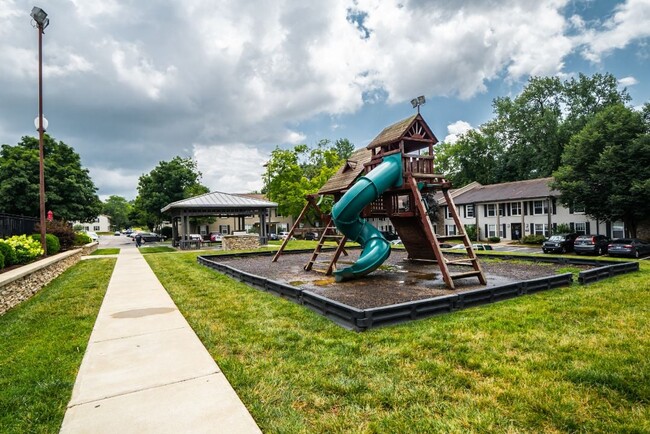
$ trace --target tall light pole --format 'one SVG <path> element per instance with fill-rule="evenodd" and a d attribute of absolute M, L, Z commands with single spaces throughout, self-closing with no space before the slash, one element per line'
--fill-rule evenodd
<path fill-rule="evenodd" d="M 39 142 L 39 185 L 40 207 L 40 220 L 41 244 L 45 255 L 47 255 L 46 234 L 45 203 L 44 161 L 44 146 L 43 137 L 44 133 L 43 116 L 42 83 L 42 37 L 44 30 L 49 24 L 46 11 L 34 6 L 30 14 L 36 24 L 38 32 L 38 57 L 39 69 L 38 76 L 39 88 L 38 92 L 39 106 L 38 122 Z"/>

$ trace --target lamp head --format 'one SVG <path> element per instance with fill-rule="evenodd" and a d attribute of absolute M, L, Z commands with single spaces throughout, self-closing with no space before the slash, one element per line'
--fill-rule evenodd
<path fill-rule="evenodd" d="M 34 6 L 30 14 L 30 15 L 34 20 L 37 24 L 37 25 L 43 29 L 45 29 L 49 24 L 49 19 L 47 18 L 47 14 L 45 11 L 38 7 Z"/>

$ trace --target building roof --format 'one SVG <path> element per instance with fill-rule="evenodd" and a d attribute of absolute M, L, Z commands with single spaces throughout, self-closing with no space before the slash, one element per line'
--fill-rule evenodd
<path fill-rule="evenodd" d="M 473 188 L 459 194 L 454 197 L 454 201 L 455 205 L 464 204 L 495 202 L 513 200 L 519 200 L 545 198 L 551 196 L 558 196 L 559 192 L 550 188 L 549 183 L 553 181 L 553 177 L 486 185 L 478 185 Z"/>
<path fill-rule="evenodd" d="M 363 172 L 364 168 L 364 164 L 369 162 L 372 157 L 372 152 L 367 149 L 364 148 L 354 151 L 346 161 L 332 177 L 319 189 L 318 194 L 331 194 L 341 192 L 350 188 L 355 181 Z"/>
<path fill-rule="evenodd" d="M 174 202 L 167 205 L 160 211 L 165 212 L 175 209 L 203 209 L 207 208 L 216 209 L 234 209 L 232 208 L 245 209 L 276 208 L 279 204 L 272 202 L 255 198 L 247 197 L 247 195 L 239 195 L 220 192 L 211 192 L 205 194 Z"/>

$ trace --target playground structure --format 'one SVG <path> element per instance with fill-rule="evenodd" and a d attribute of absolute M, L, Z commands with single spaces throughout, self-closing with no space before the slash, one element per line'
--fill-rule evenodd
<path fill-rule="evenodd" d="M 325 224 L 325 228 L 309 262 L 303 267 L 308 271 L 313 270 L 318 258 L 325 255 L 322 249 L 326 240 L 336 240 L 336 247 L 321 271 L 328 275 L 333 273 L 337 282 L 358 278 L 366 275 L 377 269 L 390 256 L 391 246 L 378 229 L 368 222 L 366 218 L 388 218 L 402 241 L 410 260 L 435 261 L 439 267 L 446 286 L 454 290 L 454 280 L 477 277 L 484 286 L 487 282 L 471 243 L 458 216 L 457 211 L 450 194 L 451 184 L 443 175 L 435 172 L 433 147 L 438 141 L 420 114 L 419 113 L 385 128 L 366 148 L 354 152 L 340 170 L 318 191 L 318 195 L 333 195 L 334 203 L 331 215 L 323 214 L 316 201 L 317 194 L 308 196 L 306 205 L 273 260 L 277 261 L 289 240 L 310 207 L 316 210 Z M 437 236 L 429 216 L 429 206 L 422 196 L 435 193 L 442 194 L 457 228 L 457 235 Z M 341 254 L 345 254 L 345 243 L 349 240 L 357 242 L 363 247 L 357 262 L 350 266 L 338 269 L 336 264 Z M 445 258 L 439 242 L 453 239 L 462 241 L 466 251 L 466 257 L 452 260 Z M 472 270 L 452 274 L 448 266 L 456 264 L 466 266 Z M 336 234 L 336 228 L 344 235 Z"/>

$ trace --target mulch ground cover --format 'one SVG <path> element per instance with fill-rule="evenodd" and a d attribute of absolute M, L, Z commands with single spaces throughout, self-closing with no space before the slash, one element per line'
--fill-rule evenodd
<path fill-rule="evenodd" d="M 303 268 L 312 254 L 284 254 L 273 264 L 270 257 L 254 256 L 218 259 L 217 261 L 226 264 L 242 271 L 292 285 L 353 307 L 364 309 L 389 305 L 453 294 L 485 287 L 475 278 L 455 280 L 456 290 L 447 289 L 437 264 L 426 261 L 409 261 L 405 251 L 393 251 L 387 261 L 374 272 L 360 279 L 337 283 L 333 277 L 316 271 L 305 271 Z M 480 261 L 488 282 L 489 287 L 554 275 L 566 265 L 490 259 Z M 351 250 L 348 256 L 342 256 L 338 262 L 339 269 L 348 266 L 355 262 L 360 250 Z M 467 271 L 468 267 L 458 266 L 450 266 L 452 273 Z M 571 268 L 585 270 L 593 267 L 580 265 L 571 265 Z M 326 264 L 318 264 L 314 267 L 324 268 Z"/>

